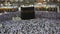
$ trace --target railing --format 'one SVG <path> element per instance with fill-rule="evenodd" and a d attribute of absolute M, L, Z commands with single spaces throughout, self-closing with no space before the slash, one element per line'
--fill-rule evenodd
<path fill-rule="evenodd" d="M 38 4 L 34 5 L 36 11 L 48 11 L 51 12 L 49 11 L 59 12 L 59 6 L 55 5 L 43 4 Z"/>
<path fill-rule="evenodd" d="M 4 11 L 9 12 L 13 12 L 18 11 L 18 7 L 16 6 L 2 6 L 4 7 L 0 7 L 0 12 L 6 12 Z"/>

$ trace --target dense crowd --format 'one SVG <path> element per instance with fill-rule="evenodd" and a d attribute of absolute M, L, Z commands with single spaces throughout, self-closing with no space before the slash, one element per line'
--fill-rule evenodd
<path fill-rule="evenodd" d="M 26 20 L 22 20 L 16 21 L 12 20 L 8 21 L 0 22 L 0 34 L 60 34 L 60 20 L 58 19 L 52 19 L 40 18 L 36 18 L 34 19 Z"/>
<path fill-rule="evenodd" d="M 46 15 L 44 13 L 41 13 L 41 12 L 39 13 L 39 12 L 35 13 L 35 17 L 38 17 L 34 19 L 29 19 L 29 20 L 21 20 L 20 18 L 14 20 L 14 19 L 11 19 L 11 17 L 16 17 L 16 16 L 19 16 L 20 17 L 21 16 L 19 12 L 16 12 L 16 13 L 8 13 L 8 14 L 0 15 L 0 19 L 1 21 L 0 21 L 0 34 L 60 34 L 60 19 L 57 19 L 57 18 L 56 19 L 55 18 L 54 19 L 50 17 L 53 17 L 53 15 L 56 15 L 55 17 L 57 16 L 55 13 L 54 14 L 50 13 L 49 14 L 52 14 L 52 16 L 50 16 L 49 18 L 40 18 L 40 15 L 41 17 L 44 17 L 44 16 L 46 17 L 50 15 Z M 47 14 L 47 13 L 46 13 Z M 4 16 L 4 17 L 3 17 Z M 8 18 L 7 17 L 8 17 Z M 4 19 L 3 19 L 4 18 Z M 50 18 L 50 19 L 49 19 Z M 11 20 L 10 19 L 11 19 Z"/>

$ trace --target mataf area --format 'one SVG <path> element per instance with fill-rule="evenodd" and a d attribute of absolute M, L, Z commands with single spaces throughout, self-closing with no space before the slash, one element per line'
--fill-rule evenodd
<path fill-rule="evenodd" d="M 5 18 L 5 20 L 3 19 L 2 18 L 0 19 L 2 21 L 0 22 L 0 34 L 60 34 L 60 19 L 58 18 L 56 16 L 60 17 L 56 13 L 47 13 L 47 12 L 35 12 L 35 16 L 36 18 L 35 19 L 23 20 L 18 18 L 20 20 L 11 20 L 10 18 L 13 17 L 12 15 L 13 14 L 15 18 L 17 14 L 17 15 L 20 16 L 20 13 L 19 12 L 9 13 L 8 14 L 3 14 L 5 16 L 4 18 Z M 45 15 L 45 13 L 49 15 Z M 11 16 L 9 18 L 6 17 Z M 55 17 L 51 16 L 54 15 Z M 0 15 L 0 18 L 2 15 Z M 43 15 L 42 17 L 41 15 Z M 48 17 L 50 15 L 50 17 Z M 2 20 L 4 20 L 3 22 Z M 58 14 L 60 14 L 58 13 Z M 47 18 L 46 18 L 47 17 Z M 10 19 L 10 20 L 9 19 Z"/>

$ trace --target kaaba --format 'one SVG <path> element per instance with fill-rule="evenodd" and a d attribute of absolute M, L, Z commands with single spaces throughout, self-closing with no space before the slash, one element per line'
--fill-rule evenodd
<path fill-rule="evenodd" d="M 21 19 L 25 19 L 23 20 L 27 19 L 31 19 L 35 18 L 35 16 L 34 7 L 21 7 Z"/>

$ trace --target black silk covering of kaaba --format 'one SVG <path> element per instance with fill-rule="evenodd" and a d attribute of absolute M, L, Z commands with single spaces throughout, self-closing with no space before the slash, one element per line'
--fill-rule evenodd
<path fill-rule="evenodd" d="M 25 19 L 23 20 L 27 19 L 31 19 L 35 18 L 35 16 L 34 7 L 21 7 L 21 19 Z"/>

